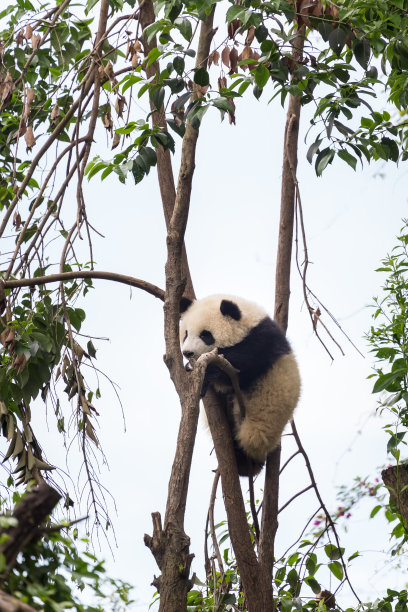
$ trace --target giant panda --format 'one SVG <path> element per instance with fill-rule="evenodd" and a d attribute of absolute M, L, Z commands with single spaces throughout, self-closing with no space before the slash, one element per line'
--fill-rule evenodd
<path fill-rule="evenodd" d="M 261 470 L 268 454 L 279 444 L 283 429 L 291 418 L 298 401 L 300 390 L 300 378 L 297 364 L 289 343 L 279 327 L 260 306 L 243 298 L 225 295 L 216 295 L 193 301 L 182 298 L 180 305 L 180 340 L 182 353 L 187 360 L 196 359 L 201 355 L 216 348 L 239 372 L 239 383 L 246 410 L 243 420 L 229 377 L 213 364 L 207 368 L 202 391 L 203 396 L 210 384 L 216 392 L 224 395 L 228 419 L 232 430 L 239 474 L 244 476 L 255 475 Z"/>

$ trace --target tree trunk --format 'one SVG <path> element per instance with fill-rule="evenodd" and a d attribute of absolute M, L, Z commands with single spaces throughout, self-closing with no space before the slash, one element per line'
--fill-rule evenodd
<path fill-rule="evenodd" d="M 297 182 L 296 177 L 298 138 L 300 115 L 300 98 L 290 95 L 285 130 L 284 141 L 280 217 L 275 286 L 275 301 L 274 318 L 285 333 L 287 329 L 289 308 L 291 260 L 293 241 L 293 235 L 295 204 Z M 278 524 L 279 477 L 281 447 L 279 446 L 268 456 L 266 464 L 263 507 L 259 548 L 259 560 L 266 573 L 272 578 L 274 554 L 274 545 Z M 305 27 L 302 26 L 292 44 L 292 57 L 296 63 L 302 60 L 303 53 Z"/>

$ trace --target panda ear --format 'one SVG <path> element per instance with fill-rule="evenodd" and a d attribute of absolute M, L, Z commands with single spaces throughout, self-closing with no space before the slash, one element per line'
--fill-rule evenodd
<path fill-rule="evenodd" d="M 190 299 L 185 297 L 182 297 L 179 304 L 180 314 L 182 314 L 190 307 L 193 302 L 194 301 Z"/>
<path fill-rule="evenodd" d="M 229 316 L 238 322 L 241 318 L 241 312 L 238 306 L 233 302 L 229 300 L 223 299 L 220 305 L 220 309 L 221 313 L 225 316 Z"/>

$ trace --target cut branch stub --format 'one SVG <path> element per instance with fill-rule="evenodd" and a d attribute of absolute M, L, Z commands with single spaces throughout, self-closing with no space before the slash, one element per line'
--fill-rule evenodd
<path fill-rule="evenodd" d="M 22 499 L 22 500 L 14 509 L 13 516 L 18 522 L 17 526 L 1 530 L 0 535 L 7 534 L 7 538 L 0 547 L 0 553 L 4 555 L 7 568 L 6 573 L 10 571 L 14 565 L 18 555 L 33 539 L 37 538 L 40 533 L 40 526 L 56 505 L 62 496 L 54 489 L 43 481 L 40 485 Z M 0 577 L 4 579 L 4 572 Z"/>
<path fill-rule="evenodd" d="M 389 467 L 381 472 L 382 479 L 390 494 L 391 499 L 402 516 L 407 526 L 408 524 L 408 466 L 401 464 Z"/>

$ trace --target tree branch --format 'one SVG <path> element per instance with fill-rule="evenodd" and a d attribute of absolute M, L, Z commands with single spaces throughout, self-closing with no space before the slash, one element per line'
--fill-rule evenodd
<path fill-rule="evenodd" d="M 43 276 L 10 280 L 3 281 L 3 285 L 5 289 L 13 289 L 19 287 L 30 287 L 42 285 L 55 282 L 83 279 L 99 279 L 122 283 L 133 287 L 141 289 L 163 301 L 164 301 L 164 291 L 160 288 L 146 281 L 134 277 L 106 271 L 86 270 L 77 270 L 79 271 L 64 272 Z"/>

